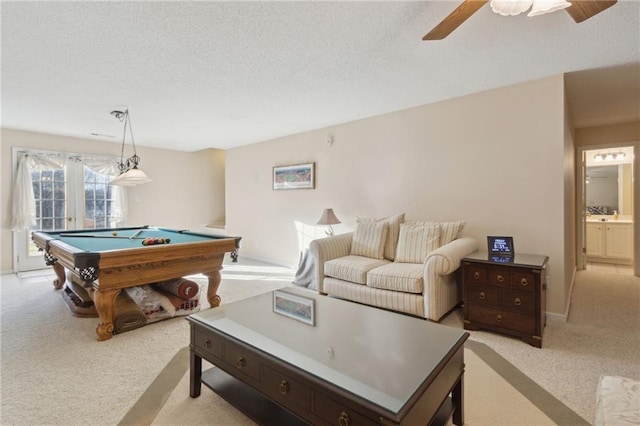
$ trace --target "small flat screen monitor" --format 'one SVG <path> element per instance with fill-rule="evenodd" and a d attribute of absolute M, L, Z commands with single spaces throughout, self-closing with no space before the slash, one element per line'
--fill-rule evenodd
<path fill-rule="evenodd" d="M 487 236 L 488 246 L 488 250 L 489 256 L 493 257 L 495 256 L 512 257 L 514 254 L 514 250 L 513 237 L 499 236 Z"/>

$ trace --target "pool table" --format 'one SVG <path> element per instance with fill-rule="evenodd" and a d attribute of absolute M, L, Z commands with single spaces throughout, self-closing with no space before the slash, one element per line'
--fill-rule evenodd
<path fill-rule="evenodd" d="M 207 297 L 211 307 L 219 306 L 221 298 L 216 294 L 221 280 L 220 272 L 225 252 L 237 253 L 240 237 L 227 237 L 148 226 L 140 227 L 117 228 L 46 232 L 32 232 L 32 239 L 38 248 L 44 251 L 45 262 L 53 267 L 57 277 L 53 285 L 61 289 L 66 279 L 65 268 L 81 278 L 93 299 L 100 321 L 96 330 L 99 341 L 110 339 L 113 333 L 113 323 L 116 297 L 122 289 L 180 277 L 201 272 L 209 279 Z M 169 238 L 169 243 L 149 245 L 141 244 L 148 238 Z"/>

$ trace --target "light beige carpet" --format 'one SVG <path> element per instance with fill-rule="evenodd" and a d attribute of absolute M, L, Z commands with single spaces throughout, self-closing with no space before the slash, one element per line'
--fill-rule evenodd
<path fill-rule="evenodd" d="M 481 357 L 500 357 L 483 344 L 470 341 L 470 349 L 465 349 L 466 370 L 465 375 L 465 424 L 471 426 L 511 426 L 515 425 L 528 426 L 540 426 L 560 424 L 586 425 L 589 424 L 532 382 L 522 387 L 524 394 L 519 392 L 509 381 L 524 380 L 516 373 L 503 369 L 502 373 L 507 375 L 508 380 L 487 364 Z M 184 347 L 176 356 L 153 384 L 121 421 L 119 425 L 151 425 L 162 426 L 187 425 L 254 425 L 255 423 L 213 392 L 203 386 L 201 397 L 193 398 L 189 397 L 188 349 Z M 547 401 L 540 409 L 529 399 Z M 504 360 L 495 359 L 498 369 Z M 213 368 L 207 362 L 205 368 Z"/>
<path fill-rule="evenodd" d="M 182 317 L 163 321 L 116 336 L 107 342 L 97 342 L 95 332 L 97 320 L 93 318 L 84 319 L 71 316 L 51 282 L 55 276 L 50 269 L 17 277 L 13 274 L 0 276 L 0 425 L 115 425 L 132 413 L 137 401 L 153 389 L 160 390 L 153 381 L 168 382 L 163 394 L 156 394 L 152 399 L 165 401 L 153 411 L 152 421 L 161 422 L 171 418 L 173 407 L 186 407 L 187 403 L 209 407 L 205 400 L 216 397 L 205 387 L 201 398 L 189 400 L 187 387 L 183 384 L 185 370 L 166 375 L 164 371 L 189 343 L 189 325 Z M 593 421 L 597 381 L 601 374 L 618 375 L 640 379 L 640 333 L 640 279 L 593 272 L 578 272 L 576 279 L 568 323 L 549 322 L 545 330 L 542 349 L 534 348 L 518 340 L 488 332 L 472 332 L 467 352 L 467 424 L 497 424 L 496 410 L 487 410 L 484 418 L 473 406 L 482 408 L 488 404 L 480 400 L 490 394 L 486 388 L 475 392 L 472 382 L 486 383 L 486 378 L 472 379 L 483 370 L 489 377 L 495 372 L 509 384 L 507 394 L 517 399 L 522 395 L 556 424 L 577 424 Z M 224 304 L 290 284 L 293 277 L 292 270 L 245 259 L 238 264 L 226 263 L 219 292 Z M 555 400 L 561 402 L 559 412 L 576 412 L 583 420 L 573 423 L 561 420 L 547 408 Z M 462 327 L 461 310 L 456 310 L 442 322 L 455 327 Z M 500 357 L 484 356 L 480 347 L 472 347 L 472 342 L 482 342 Z M 532 392 L 529 381 L 547 392 Z M 521 373 L 518 377 L 502 373 L 511 369 Z M 496 360 L 506 360 L 508 367 L 501 366 L 492 364 Z M 527 420 L 528 416 L 520 416 L 518 425 Z M 474 355 L 482 360 L 477 368 Z M 491 387 L 501 388 L 497 379 Z"/>

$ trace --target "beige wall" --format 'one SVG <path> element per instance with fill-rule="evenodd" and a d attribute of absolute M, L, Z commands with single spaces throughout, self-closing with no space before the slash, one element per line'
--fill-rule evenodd
<path fill-rule="evenodd" d="M 576 168 L 574 134 L 574 129 L 570 117 L 571 117 L 570 106 L 568 105 L 565 90 L 564 127 L 564 209 L 564 259 L 565 263 L 564 288 L 565 300 L 564 315 L 568 315 L 569 311 L 571 289 L 574 282 L 577 262 L 577 230 L 576 223 L 577 219 L 576 212 Z"/>
<path fill-rule="evenodd" d="M 128 192 L 129 206 L 129 225 L 135 226 L 148 224 L 183 229 L 199 230 L 204 225 L 224 218 L 225 210 L 224 177 L 224 151 L 212 149 L 191 153 L 171 150 L 137 147 L 137 151 L 142 160 L 140 167 L 153 179 L 151 183 L 129 188 Z M 12 166 L 12 147 L 39 149 L 120 157 L 120 144 L 75 138 L 12 130 L 2 129 L 0 162 L 1 168 L 1 247 L 0 258 L 2 271 L 12 270 L 12 234 L 10 228 L 11 220 Z M 125 147 L 125 156 L 132 149 L 128 143 Z"/>
<path fill-rule="evenodd" d="M 545 254 L 550 257 L 547 310 L 561 314 L 565 312 L 567 280 L 573 272 L 571 249 L 564 244 L 574 231 L 565 229 L 571 222 L 566 220 L 567 190 L 572 178 L 572 144 L 565 135 L 564 86 L 562 75 L 543 79 L 437 103 L 230 150 L 226 154 L 227 226 L 229 232 L 244 236 L 241 253 L 290 265 L 296 265 L 299 253 L 294 222 L 316 223 L 324 207 L 332 207 L 343 222 L 335 231 L 342 232 L 353 228 L 356 216 L 374 217 L 404 212 L 409 219 L 442 220 L 467 220 L 464 235 L 475 237 L 484 245 L 487 235 L 512 235 L 518 252 Z M 271 186 L 272 166 L 312 162 L 317 163 L 316 190 L 272 191 Z M 325 142 L 330 134 L 335 142 L 329 146 Z"/>

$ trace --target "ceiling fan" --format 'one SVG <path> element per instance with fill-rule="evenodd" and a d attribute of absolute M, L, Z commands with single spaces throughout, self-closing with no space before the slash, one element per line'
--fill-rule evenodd
<path fill-rule="evenodd" d="M 502 15 L 516 15 L 532 8 L 528 16 L 534 16 L 563 9 L 578 23 L 585 21 L 615 4 L 618 0 L 592 0 L 580 1 L 574 0 L 570 2 L 563 0 L 491 0 L 491 6 L 493 11 Z M 464 0 L 464 2 L 453 11 L 441 22 L 422 38 L 422 40 L 440 40 L 445 38 L 484 5 L 490 0 Z"/>

